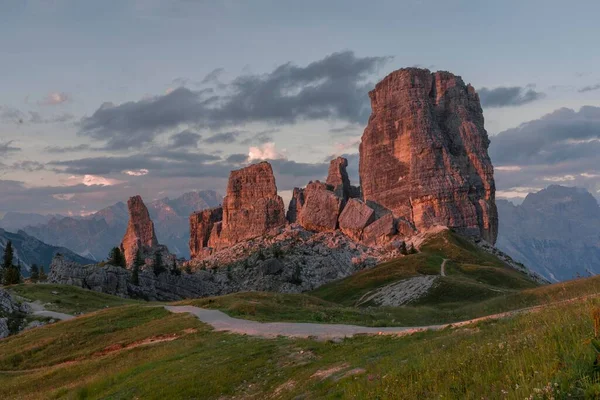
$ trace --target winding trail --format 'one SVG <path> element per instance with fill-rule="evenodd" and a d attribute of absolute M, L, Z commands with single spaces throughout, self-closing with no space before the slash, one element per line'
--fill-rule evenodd
<path fill-rule="evenodd" d="M 218 310 L 203 309 L 195 306 L 163 306 L 169 311 L 175 313 L 190 313 L 195 316 L 201 321 L 213 327 L 215 331 L 223 331 L 267 338 L 275 338 L 279 336 L 303 338 L 329 339 L 351 337 L 358 334 L 375 335 L 386 335 L 403 336 L 431 330 L 435 331 L 447 328 L 457 328 L 489 320 L 496 320 L 510 317 L 520 314 L 538 311 L 548 307 L 599 297 L 599 294 L 592 294 L 547 304 L 540 305 L 499 313 L 457 322 L 435 325 L 404 327 L 367 327 L 354 325 L 336 324 L 297 323 L 291 322 L 272 322 L 266 323 L 234 318 Z"/>
<path fill-rule="evenodd" d="M 448 260 L 449 259 L 443 259 L 443 261 L 441 265 L 440 274 L 443 278 L 444 277 L 446 276 L 445 267 Z"/>
<path fill-rule="evenodd" d="M 266 338 L 275 338 L 279 336 L 302 338 L 331 339 L 349 337 L 360 334 L 373 335 L 389 335 L 402 336 L 430 330 L 439 330 L 450 327 L 459 327 L 487 320 L 504 318 L 530 309 L 525 309 L 497 314 L 454 323 L 411 327 L 367 327 L 354 325 L 336 324 L 299 323 L 289 322 L 270 322 L 266 323 L 234 318 L 218 310 L 203 309 L 195 306 L 164 306 L 169 311 L 175 313 L 190 313 L 195 316 L 201 321 L 213 327 L 215 331 L 222 331 Z"/>
<path fill-rule="evenodd" d="M 69 314 L 51 311 L 45 309 L 44 305 L 37 301 L 34 302 L 27 302 L 26 304 L 30 306 L 32 310 L 32 314 L 56 319 L 61 320 L 69 320 L 75 318 L 75 316 Z"/>

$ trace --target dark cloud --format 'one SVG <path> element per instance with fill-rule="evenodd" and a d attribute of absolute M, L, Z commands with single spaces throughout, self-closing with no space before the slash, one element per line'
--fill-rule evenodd
<path fill-rule="evenodd" d="M 179 148 L 194 148 L 198 147 L 198 142 L 203 137 L 199 134 L 188 130 L 186 130 L 173 135 L 172 135 L 170 139 L 171 141 L 170 148 L 176 149 Z"/>
<path fill-rule="evenodd" d="M 600 189 L 600 166 L 597 161 L 600 153 L 600 107 L 584 106 L 578 112 L 565 108 L 559 109 L 539 119 L 525 123 L 516 128 L 510 129 L 491 137 L 490 154 L 494 166 L 498 187 L 503 190 L 518 186 L 543 188 L 550 183 L 564 183 L 583 186 L 595 193 Z"/>
<path fill-rule="evenodd" d="M 31 161 L 26 160 L 22 161 L 19 161 L 13 164 L 11 168 L 18 170 L 23 170 L 29 172 L 39 171 L 44 169 L 45 168 L 43 164 L 39 162 L 35 161 Z"/>
<path fill-rule="evenodd" d="M 14 146 L 13 145 L 14 141 L 11 141 L 13 140 L 2 143 L 0 143 L 0 155 L 4 156 L 5 155 L 9 153 L 12 153 L 21 151 L 21 148 Z"/>
<path fill-rule="evenodd" d="M 189 122 L 202 116 L 196 114 L 206 107 L 208 99 L 202 99 L 203 92 L 193 92 L 188 89 L 181 87 L 165 95 L 136 102 L 129 102 L 116 106 L 110 103 L 104 103 L 92 116 L 82 118 L 79 124 L 79 134 L 100 141 L 106 141 L 106 149 L 111 150 L 138 148 L 142 145 L 151 143 L 157 135 L 166 130 L 176 127 L 181 123 Z"/>
<path fill-rule="evenodd" d="M 535 90 L 530 86 L 526 87 L 500 87 L 492 89 L 489 89 L 485 87 L 479 89 L 478 92 L 482 107 L 486 108 L 517 106 L 523 105 L 534 101 L 543 98 L 545 94 Z"/>
<path fill-rule="evenodd" d="M 390 57 L 356 57 L 353 52 L 348 51 L 329 55 L 302 68 L 286 62 L 267 74 L 248 74 L 239 76 L 223 88 L 194 91 L 181 87 L 165 95 L 143 100 L 116 105 L 106 103 L 91 116 L 83 118 L 79 125 L 79 134 L 101 141 L 105 141 L 108 149 L 131 148 L 152 142 L 158 134 L 184 124 L 216 129 L 228 126 L 238 126 L 254 122 L 273 124 L 292 124 L 302 120 L 337 120 L 355 123 L 365 123 L 370 113 L 369 101 L 367 93 L 374 85 L 369 79 Z"/>
<path fill-rule="evenodd" d="M 210 144 L 221 144 L 234 143 L 238 136 L 243 132 L 235 131 L 231 131 L 229 132 L 219 133 L 205 139 L 204 138 L 204 142 Z"/>
<path fill-rule="evenodd" d="M 588 92 L 598 90 L 600 89 L 600 83 L 594 85 L 586 86 L 578 90 L 579 94 L 580 93 Z"/>
<path fill-rule="evenodd" d="M 279 129 L 270 129 L 254 133 L 253 135 L 239 142 L 244 145 L 261 145 L 270 142 L 274 141 L 272 134 L 279 132 Z"/>
<path fill-rule="evenodd" d="M 235 164 L 240 164 L 246 162 L 248 159 L 248 155 L 246 154 L 233 154 L 229 156 L 228 156 L 226 160 L 228 163 Z"/>
<path fill-rule="evenodd" d="M 76 175 L 102 175 L 119 174 L 123 171 L 145 169 L 149 171 L 148 176 L 158 176 L 184 174 L 178 176 L 197 176 L 200 170 L 213 168 L 206 163 L 222 160 L 218 156 L 201 153 L 160 149 L 155 149 L 149 152 L 123 156 L 107 156 L 86 158 L 70 160 L 51 161 L 47 164 L 54 168 L 54 172 Z"/>

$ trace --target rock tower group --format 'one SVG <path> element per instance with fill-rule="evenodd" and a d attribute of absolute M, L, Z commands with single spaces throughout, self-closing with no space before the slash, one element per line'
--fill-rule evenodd
<path fill-rule="evenodd" d="M 352 186 L 346 169 L 349 162 L 341 156 L 331 161 L 326 182 L 310 181 L 305 188 L 294 188 L 286 216 L 282 199 L 278 195 L 272 168 L 267 161 L 231 172 L 223 206 L 194 213 L 190 218 L 190 247 L 193 258 L 202 258 L 239 242 L 258 237 L 287 224 L 297 224 L 309 231 L 320 232 L 340 231 L 353 240 L 368 246 L 383 246 L 435 226 L 446 226 L 469 236 L 479 237 L 490 243 L 495 243 L 498 227 L 493 169 L 488 153 L 489 142 L 479 98 L 473 87 L 465 84 L 461 78 L 448 72 L 432 73 L 427 69 L 407 68 L 390 73 L 370 93 L 372 112 L 361 139 L 359 169 L 360 187 Z"/>

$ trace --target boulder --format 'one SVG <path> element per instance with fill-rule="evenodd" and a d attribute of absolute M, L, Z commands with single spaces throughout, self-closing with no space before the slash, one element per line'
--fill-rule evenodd
<path fill-rule="evenodd" d="M 365 201 L 377 203 L 390 210 L 396 218 L 402 217 L 420 231 L 436 225 L 447 226 L 467 235 L 480 237 L 491 243 L 496 241 L 498 221 L 495 200 L 495 187 L 492 164 L 488 155 L 489 142 L 479 98 L 472 86 L 466 85 L 460 77 L 447 72 L 432 73 L 427 69 L 409 68 L 393 72 L 383 79 L 370 93 L 372 113 L 361 140 L 359 169 L 362 193 Z"/>
<path fill-rule="evenodd" d="M 371 246 L 381 246 L 390 242 L 397 233 L 395 220 L 392 214 L 387 213 L 363 229 L 362 240 L 364 244 Z"/>
<path fill-rule="evenodd" d="M 343 204 L 343 199 L 339 197 L 332 191 L 332 187 L 318 181 L 308 183 L 304 192 L 305 196 L 305 202 L 300 214 L 299 222 L 301 226 L 310 231 L 322 232 L 333 231 L 337 229 L 338 225 L 338 220 Z"/>
<path fill-rule="evenodd" d="M 339 217 L 339 227 L 341 231 L 349 237 L 356 241 L 360 241 L 362 237 L 363 231 L 366 227 L 374 221 L 375 217 L 375 211 L 363 202 L 357 199 L 350 199 L 345 206 Z"/>

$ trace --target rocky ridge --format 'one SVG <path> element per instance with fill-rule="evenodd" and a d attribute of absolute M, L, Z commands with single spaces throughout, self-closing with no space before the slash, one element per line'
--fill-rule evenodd
<path fill-rule="evenodd" d="M 172 274 L 168 270 L 156 276 L 151 269 L 145 268 L 139 273 L 139 285 L 132 284 L 131 271 L 120 267 L 108 265 L 103 266 L 91 265 L 84 266 L 69 261 L 57 256 L 51 266 L 48 281 L 53 283 L 68 284 L 123 297 L 143 298 L 149 300 L 171 301 L 186 298 L 221 295 L 241 291 L 272 291 L 286 293 L 298 293 L 314 289 L 328 282 L 348 276 L 362 269 L 376 265 L 383 255 L 392 256 L 357 244 L 339 232 L 310 233 L 295 224 L 278 228 L 272 237 L 261 237 L 244 241 L 199 260 L 191 261 L 189 267 L 195 270 L 191 273 Z"/>

